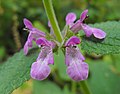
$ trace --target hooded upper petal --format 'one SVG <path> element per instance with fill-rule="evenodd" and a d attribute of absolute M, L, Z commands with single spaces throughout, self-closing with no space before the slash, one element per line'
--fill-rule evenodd
<path fill-rule="evenodd" d="M 40 38 L 36 41 L 37 45 L 40 45 L 41 47 L 41 51 L 37 59 L 37 60 L 42 59 L 40 60 L 45 60 L 49 63 L 47 64 L 54 64 L 54 61 L 52 49 L 52 42 L 47 40 L 44 38 Z"/>
<path fill-rule="evenodd" d="M 84 21 L 87 15 L 88 11 L 88 9 L 85 10 L 81 13 L 80 20 L 82 23 Z"/>
<path fill-rule="evenodd" d="M 82 29 L 82 25 L 81 27 L 82 22 L 80 20 L 76 21 L 71 27 L 70 30 L 74 32 L 75 33 L 76 33 Z"/>
<path fill-rule="evenodd" d="M 30 32 L 31 32 L 35 35 L 41 37 L 39 36 L 45 37 L 45 33 L 41 31 L 36 28 L 34 28 L 32 24 L 28 19 L 24 18 L 23 22 L 24 22 L 26 28 L 28 28 Z"/>
<path fill-rule="evenodd" d="M 26 42 L 24 46 L 24 50 L 25 56 L 28 52 L 29 47 L 32 47 L 32 41 L 37 41 L 35 40 L 41 37 L 45 37 L 45 33 L 41 31 L 36 28 L 34 28 L 32 24 L 28 19 L 24 18 L 23 23 L 24 21 L 25 27 L 29 29 L 29 34 Z"/>
<path fill-rule="evenodd" d="M 87 9 L 85 10 L 81 13 L 80 19 L 78 20 L 73 24 L 72 25 L 70 28 L 70 30 L 74 32 L 75 33 L 76 33 L 81 30 L 82 30 L 82 26 L 81 26 L 87 15 L 88 11 Z"/>
<path fill-rule="evenodd" d="M 24 23 L 26 28 L 30 29 L 34 28 L 33 27 L 32 23 L 27 19 L 25 17 L 23 21 Z"/>
<path fill-rule="evenodd" d="M 80 42 L 80 39 L 78 37 L 74 36 L 73 36 L 67 40 L 65 44 L 66 48 L 66 52 L 65 57 L 66 55 L 65 61 L 67 66 L 69 66 L 71 61 L 73 58 L 77 58 L 83 61 L 85 60 L 84 56 L 81 54 L 79 48 L 78 49 L 77 44 L 81 43 Z"/>
<path fill-rule="evenodd" d="M 25 25 L 25 27 L 29 29 L 31 33 L 32 30 L 32 33 L 38 35 L 36 36 L 40 36 L 45 37 L 45 33 L 41 31 L 36 28 L 34 28 L 32 24 L 28 19 L 24 18 L 23 21 Z"/>
<path fill-rule="evenodd" d="M 71 12 L 72 13 L 68 13 L 65 20 L 66 20 L 66 25 L 69 25 L 71 27 L 76 19 L 76 14 Z"/>
<path fill-rule="evenodd" d="M 38 45 L 47 46 L 51 46 L 51 42 L 50 42 L 43 37 L 42 37 L 38 39 L 37 38 L 36 44 Z"/>
<path fill-rule="evenodd" d="M 78 37 L 74 36 L 71 37 L 66 41 L 65 46 L 75 45 L 80 43 L 80 39 Z"/>

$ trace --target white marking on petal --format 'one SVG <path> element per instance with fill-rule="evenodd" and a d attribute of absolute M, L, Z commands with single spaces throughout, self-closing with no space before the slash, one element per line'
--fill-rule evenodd
<path fill-rule="evenodd" d="M 30 73 L 32 78 L 38 80 L 43 80 L 47 78 L 49 76 L 50 72 L 50 68 L 44 61 L 43 63 L 40 59 L 40 61 L 35 62 L 32 64 L 31 71 Z"/>
<path fill-rule="evenodd" d="M 78 81 L 87 79 L 88 75 L 88 67 L 87 63 L 81 61 L 81 60 L 78 59 L 74 59 L 70 62 L 72 63 L 68 66 L 67 71 L 67 73 L 70 77 L 71 78 L 74 80 Z"/>

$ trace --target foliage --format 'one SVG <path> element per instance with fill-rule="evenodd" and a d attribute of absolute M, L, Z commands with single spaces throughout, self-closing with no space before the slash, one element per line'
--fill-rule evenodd
<path fill-rule="evenodd" d="M 106 22 L 98 24 L 94 24 L 93 26 L 99 28 L 103 30 L 107 33 L 107 37 L 105 39 L 101 40 L 100 40 L 93 38 L 86 38 L 84 37 L 82 41 L 82 50 L 83 48 L 86 52 L 90 53 L 103 54 L 101 55 L 106 54 L 120 53 L 120 32 L 119 34 L 120 26 L 120 22 L 117 22 L 113 21 L 111 22 Z"/>
<path fill-rule="evenodd" d="M 41 81 L 43 82 L 38 81 L 34 81 L 34 89 L 33 94 L 39 94 L 41 92 L 43 94 L 62 94 L 62 92 L 60 88 L 60 86 L 59 88 L 56 84 L 49 81 Z M 47 87 L 47 91 L 46 89 Z M 49 87 L 49 88 L 48 89 L 48 87 Z M 38 92 L 38 90 L 39 90 L 39 91 Z"/>
<path fill-rule="evenodd" d="M 34 62 L 37 56 L 37 50 L 33 49 L 29 54 L 28 56 L 25 56 L 23 52 L 23 50 L 22 50 L 18 53 L 17 53 L 6 61 L 4 64 L 0 65 L 0 76 L 1 74 L 0 79 L 0 93 L 3 94 L 9 94 L 15 89 L 20 86 L 26 81 L 30 79 L 29 71 L 32 63 Z"/>
<path fill-rule="evenodd" d="M 92 78 L 88 79 L 88 83 L 92 92 L 92 94 L 114 94 L 112 93 L 116 94 L 120 94 L 118 93 L 120 90 L 120 88 L 118 83 L 120 83 L 120 76 L 119 76 L 111 70 L 111 65 L 106 63 L 107 62 L 101 61 L 89 61 L 94 64 L 90 64 L 91 77 Z"/>
<path fill-rule="evenodd" d="M 68 12 L 74 12 L 77 14 L 77 18 L 79 18 L 81 12 L 85 9 L 89 9 L 89 13 L 90 17 L 89 20 L 86 20 L 86 23 L 92 23 L 91 26 L 94 27 L 99 28 L 103 30 L 107 33 L 107 37 L 102 40 L 96 40 L 93 36 L 86 38 L 81 30 L 79 34 L 82 40 L 80 49 L 85 53 L 87 59 L 85 62 L 89 63 L 90 74 L 88 79 L 86 80 L 89 88 L 92 94 L 119 94 L 120 90 L 119 84 L 120 82 L 120 53 L 120 38 L 120 16 L 119 7 L 120 0 L 98 0 L 100 1 L 92 0 L 65 0 L 62 3 L 61 0 L 53 0 L 53 3 L 55 11 L 60 27 L 63 28 L 65 24 L 65 17 Z M 0 94 L 11 94 L 13 90 L 17 89 L 19 87 L 26 81 L 30 79 L 30 68 L 32 63 L 36 60 L 39 50 L 35 48 L 32 49 L 27 56 L 24 55 L 23 50 L 20 50 L 24 44 L 27 36 L 27 32 L 23 31 L 23 18 L 25 17 L 31 20 L 35 27 L 46 32 L 49 32 L 47 26 L 48 21 L 43 7 L 42 0 L 29 0 L 29 2 L 26 0 L 5 0 L 7 1 L 2 0 L 0 3 L 0 62 L 4 63 L 0 65 Z M 52 71 L 50 76 L 46 80 L 42 81 L 36 81 L 32 80 L 33 84 L 33 94 L 41 94 L 39 93 L 48 94 L 78 94 L 82 92 L 80 82 L 75 82 L 71 80 L 66 73 L 66 68 L 64 54 L 62 51 L 58 50 L 58 52 L 54 53 L 55 64 L 51 67 Z M 17 44 L 23 45 L 18 47 Z M 5 62 L 2 61 L 8 58 Z M 118 55 L 112 55 L 116 53 Z M 13 53 L 18 52 L 15 54 Z"/>
<path fill-rule="evenodd" d="M 20 0 L 22 1 L 14 0 L 5 0 L 7 1 L 1 0 L 0 5 L 0 39 L 4 39 L 4 41 L 2 40 L 0 40 L 0 52 L 2 49 L 3 54 L 0 59 L 0 61 L 3 61 L 8 55 L 12 55 L 15 52 L 19 50 L 16 46 L 14 35 L 12 28 L 13 27 L 15 22 L 18 24 L 16 33 L 17 31 L 19 34 L 20 38 L 19 38 L 21 45 L 23 45 L 25 41 L 27 33 L 26 32 L 22 30 L 24 26 L 23 25 L 23 18 L 26 17 L 31 20 L 35 20 L 40 21 L 40 23 L 46 26 L 47 26 L 47 17 L 44 11 L 42 0 L 38 1 L 40 0 L 33 1 L 35 0 L 29 0 L 29 2 L 26 0 Z M 106 0 L 102 0 L 98 1 L 94 0 L 90 1 L 88 0 L 82 1 L 74 0 L 68 1 L 70 0 L 66 0 L 63 2 L 61 2 L 61 0 L 53 0 L 53 3 L 56 15 L 57 16 L 60 27 L 63 27 L 65 23 L 64 24 L 65 17 L 68 12 L 76 12 L 78 19 L 82 10 L 88 8 L 89 10 L 89 15 L 91 15 L 89 20 L 87 20 L 88 24 L 89 22 L 91 23 L 100 22 L 108 20 L 120 20 L 119 17 L 120 14 L 119 9 L 119 0 L 110 0 L 112 1 Z M 14 22 L 13 23 L 13 18 L 16 14 L 17 18 L 18 19 Z M 12 50 L 9 50 L 10 49 Z M 7 55 L 4 55 L 5 54 Z"/>

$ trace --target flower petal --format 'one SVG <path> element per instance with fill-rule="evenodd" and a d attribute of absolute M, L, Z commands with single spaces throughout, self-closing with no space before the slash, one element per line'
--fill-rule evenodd
<path fill-rule="evenodd" d="M 43 80 L 49 76 L 50 72 L 51 71 L 49 66 L 45 63 L 41 62 L 35 62 L 32 64 L 31 71 L 30 73 L 32 78 L 38 80 Z"/>
<path fill-rule="evenodd" d="M 66 41 L 65 46 L 76 45 L 76 44 L 80 44 L 80 39 L 78 37 L 74 36 L 71 37 Z"/>
<path fill-rule="evenodd" d="M 70 28 L 76 19 L 76 14 L 71 12 L 72 13 L 68 13 L 65 20 L 66 20 L 66 25 L 70 25 Z"/>
<path fill-rule="evenodd" d="M 46 62 L 48 64 L 54 64 L 54 59 L 53 55 L 52 48 L 51 46 L 43 46 L 41 49 L 41 51 L 37 59 L 37 61 L 41 60 Z"/>
<path fill-rule="evenodd" d="M 24 18 L 24 23 L 26 27 L 27 28 L 28 28 L 30 32 L 29 33 L 26 43 L 24 47 L 24 50 L 25 56 L 28 52 L 28 48 L 31 47 L 32 47 L 32 41 L 37 41 L 35 40 L 41 37 L 45 37 L 45 33 L 41 31 L 36 28 L 33 27 L 32 24 L 28 19 Z"/>
<path fill-rule="evenodd" d="M 54 64 L 54 60 L 53 53 L 51 50 L 50 53 L 49 52 L 47 59 L 48 57 L 48 64 Z"/>
<path fill-rule="evenodd" d="M 46 46 L 51 46 L 51 42 L 50 42 L 43 37 L 42 37 L 38 39 L 37 39 L 36 43 L 37 45 Z"/>
<path fill-rule="evenodd" d="M 93 28 L 85 24 L 82 24 L 83 31 L 84 31 L 87 37 L 90 37 L 91 36 L 93 32 Z"/>
<path fill-rule="evenodd" d="M 81 14 L 80 18 L 77 22 L 76 20 L 76 23 L 73 24 L 70 29 L 72 31 L 75 33 L 76 33 L 82 29 L 82 23 L 86 17 L 88 12 L 87 8 L 86 10 L 84 10 Z"/>
<path fill-rule="evenodd" d="M 29 48 L 30 47 L 32 47 L 32 41 L 26 41 L 25 45 L 24 46 L 24 54 L 27 55 Z"/>
<path fill-rule="evenodd" d="M 54 41 L 50 41 L 52 48 L 53 50 L 57 45 Z"/>
<path fill-rule="evenodd" d="M 106 33 L 100 29 L 94 28 L 93 29 L 93 34 L 96 38 L 101 39 L 105 38 L 106 37 Z"/>
<path fill-rule="evenodd" d="M 80 60 L 73 60 L 70 62 L 73 62 L 69 65 L 71 66 L 68 66 L 67 71 L 67 73 L 70 77 L 71 78 L 76 81 L 79 81 L 87 79 L 88 75 L 88 64 L 84 62 L 83 62 Z"/>
<path fill-rule="evenodd" d="M 25 18 L 24 17 L 23 21 L 26 27 L 27 28 L 31 30 L 33 27 L 32 23 L 27 19 Z"/>
<path fill-rule="evenodd" d="M 31 47 L 32 47 L 32 40 L 34 40 L 33 34 L 30 32 L 27 39 L 28 43 L 28 46 Z"/>
<path fill-rule="evenodd" d="M 52 48 L 51 44 L 50 46 L 46 46 L 46 44 L 44 47 L 44 44 L 41 48 L 41 51 L 37 59 L 37 62 L 33 63 L 31 69 L 31 77 L 34 79 L 41 80 L 45 80 L 43 79 L 47 78 L 50 73 L 50 67 L 47 65 L 52 64 L 54 64 L 54 60 L 53 55 Z M 44 40 L 45 42 L 48 40 L 43 39 L 43 41 L 41 37 L 41 41 L 40 44 L 43 44 Z"/>
<path fill-rule="evenodd" d="M 48 27 L 52 28 L 51 27 L 50 21 L 48 21 L 48 22 Z"/>
<path fill-rule="evenodd" d="M 82 23 L 84 21 L 87 15 L 88 11 L 88 9 L 85 10 L 81 13 L 80 20 Z"/>
<path fill-rule="evenodd" d="M 87 37 L 89 37 L 93 34 L 96 38 L 101 39 L 105 38 L 106 37 L 106 33 L 100 29 L 96 28 L 93 28 L 85 24 L 82 24 L 83 31 L 84 31 Z"/>
<path fill-rule="evenodd" d="M 36 38 L 41 37 L 45 37 L 45 33 L 41 31 L 36 28 L 32 28 L 32 32 Z"/>
<path fill-rule="evenodd" d="M 68 47 L 66 48 L 65 61 L 66 65 L 69 66 L 72 62 L 71 63 L 72 60 L 77 58 L 78 59 L 82 61 L 86 60 L 85 59 L 83 55 L 81 53 L 78 47 L 77 46 L 75 47 Z"/>
<path fill-rule="evenodd" d="M 30 33 L 24 46 L 24 54 L 27 55 L 29 47 L 32 47 L 32 42 L 33 38 L 31 32 Z"/>
<path fill-rule="evenodd" d="M 24 54 L 27 55 L 28 51 L 28 42 L 26 42 L 24 46 Z"/>
<path fill-rule="evenodd" d="M 75 33 L 76 33 L 82 29 L 82 25 L 81 27 L 82 22 L 79 20 L 78 21 L 73 24 L 75 25 L 71 25 L 73 26 L 69 29 L 72 31 Z"/>

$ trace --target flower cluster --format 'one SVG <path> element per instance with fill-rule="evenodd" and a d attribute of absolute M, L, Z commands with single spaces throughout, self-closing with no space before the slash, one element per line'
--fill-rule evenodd
<path fill-rule="evenodd" d="M 55 42 L 46 39 L 46 35 L 45 33 L 41 31 L 36 28 L 34 28 L 31 22 L 25 18 L 24 21 L 25 27 L 29 32 L 29 34 L 26 42 L 24 46 L 24 52 L 26 56 L 28 52 L 29 47 L 30 48 L 32 48 L 32 42 L 35 41 L 37 46 L 41 48 L 41 50 L 36 61 L 32 64 L 30 73 L 32 78 L 38 80 L 43 80 L 48 77 L 50 73 L 50 69 L 49 64 L 54 64 L 53 49 L 54 49 L 56 45 L 59 46 L 59 45 L 55 44 Z M 64 42 L 65 52 L 65 63 L 67 67 L 67 69 L 66 71 L 70 78 L 76 81 L 84 80 L 87 79 L 88 75 L 88 69 L 89 71 L 88 64 L 84 62 L 85 60 L 84 56 L 81 53 L 78 47 L 78 43 L 79 45 L 81 41 L 80 38 L 79 38 L 75 36 L 71 36 L 69 39 Z M 85 33 L 86 37 L 90 37 L 92 35 L 97 38 L 100 39 L 101 39 L 105 38 L 106 34 L 105 32 L 99 29 L 95 28 L 93 28 L 85 24 L 84 21 L 88 16 L 87 17 L 88 10 L 86 10 L 81 13 L 80 19 L 75 22 L 76 18 L 76 15 L 73 13 L 68 13 L 66 17 L 66 24 L 73 33 L 77 34 L 78 31 L 83 30 Z M 49 21 L 48 23 L 49 28 L 50 26 L 50 35 L 54 35 L 53 38 L 55 38 L 54 32 L 50 23 Z"/>

